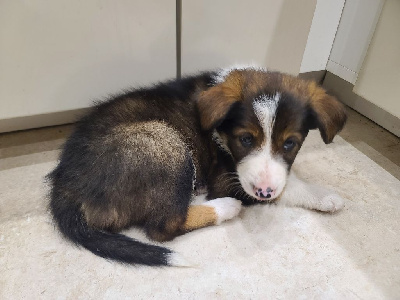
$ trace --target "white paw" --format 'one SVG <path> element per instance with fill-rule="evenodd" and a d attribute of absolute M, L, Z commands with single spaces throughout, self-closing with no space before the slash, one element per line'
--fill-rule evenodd
<path fill-rule="evenodd" d="M 217 216 L 217 218 L 216 225 L 220 225 L 223 221 L 231 219 L 237 216 L 239 213 L 241 209 L 241 201 L 238 200 L 230 197 L 227 197 L 223 198 L 219 198 L 208 201 L 202 205 L 213 207 Z"/>
<path fill-rule="evenodd" d="M 331 194 L 322 198 L 317 208 L 318 210 L 326 212 L 332 212 L 332 213 L 342 209 L 344 206 L 344 201 L 339 195 L 335 194 Z"/>

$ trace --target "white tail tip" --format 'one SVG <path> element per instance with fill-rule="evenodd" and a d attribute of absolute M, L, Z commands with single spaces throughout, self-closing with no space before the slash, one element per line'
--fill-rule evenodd
<path fill-rule="evenodd" d="M 171 252 L 173 253 L 167 254 L 167 262 L 169 266 L 182 267 L 195 267 L 195 265 L 194 264 L 190 262 L 180 254 L 175 252 Z"/>

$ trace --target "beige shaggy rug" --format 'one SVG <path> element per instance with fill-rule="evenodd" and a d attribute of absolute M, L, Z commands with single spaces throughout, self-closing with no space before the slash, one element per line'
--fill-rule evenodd
<path fill-rule="evenodd" d="M 55 166 L 58 151 L 46 151 L 0 159 L 0 299 L 284 299 L 395 299 L 400 297 L 400 182 L 341 138 L 336 136 L 334 144 L 325 147 L 317 132 L 312 131 L 298 156 L 294 167 L 299 177 L 336 190 L 345 200 L 345 209 L 333 215 L 278 205 L 255 206 L 243 209 L 239 217 L 216 227 L 209 227 L 184 235 L 165 245 L 183 255 L 198 266 L 191 268 L 157 268 L 125 266 L 99 258 L 85 250 L 78 249 L 62 239 L 54 228 L 46 209 L 46 189 L 42 177 Z M 133 228 L 125 233 L 144 241 L 144 234 Z M 12 151 L 24 153 L 18 145 Z"/>

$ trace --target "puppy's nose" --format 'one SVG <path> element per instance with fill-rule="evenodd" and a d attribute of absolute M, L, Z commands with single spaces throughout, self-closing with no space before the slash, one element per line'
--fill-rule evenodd
<path fill-rule="evenodd" d="M 274 190 L 270 187 L 263 188 L 261 187 L 254 187 L 254 191 L 255 195 L 261 198 L 263 198 L 267 199 L 272 197 L 274 193 Z"/>

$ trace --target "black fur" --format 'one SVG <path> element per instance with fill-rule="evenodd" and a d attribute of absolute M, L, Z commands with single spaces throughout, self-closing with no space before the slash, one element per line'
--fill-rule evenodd
<path fill-rule="evenodd" d="M 186 213 L 192 194 L 192 183 L 194 172 L 191 155 L 195 152 L 198 166 L 197 185 L 204 185 L 206 176 L 202 173 L 210 163 L 208 148 L 206 132 L 203 138 L 199 137 L 200 127 L 199 120 L 186 117 L 194 115 L 195 103 L 192 97 L 196 89 L 203 88 L 211 84 L 211 73 L 205 73 L 199 76 L 186 78 L 159 84 L 151 88 L 144 88 L 127 92 L 94 107 L 91 112 L 78 122 L 75 130 L 67 141 L 60 157 L 60 161 L 56 169 L 48 175 L 52 188 L 50 195 L 50 209 L 57 226 L 63 235 L 76 244 L 84 247 L 99 256 L 130 264 L 167 265 L 167 255 L 172 252 L 166 248 L 145 244 L 115 232 L 134 224 L 143 226 L 150 237 L 159 240 L 168 240 L 174 236 L 159 238 L 158 234 L 166 225 L 167 220 Z M 121 136 L 112 137 L 114 128 L 131 124 L 153 120 L 166 122 L 179 132 L 184 143 L 189 146 L 182 162 L 177 162 L 176 170 L 164 169 L 155 163 L 151 156 L 143 155 L 133 163 L 126 160 L 121 152 Z M 82 205 L 91 205 L 106 211 L 110 208 L 138 210 L 131 212 L 130 221 L 119 226 L 95 226 L 87 224 L 82 211 Z M 143 213 L 143 200 L 137 197 L 148 198 L 152 205 Z M 128 204 L 137 201 L 137 207 L 120 207 Z M 107 144 L 106 139 L 112 139 Z"/>
<path fill-rule="evenodd" d="M 62 195 L 57 195 L 57 191 L 51 194 L 52 200 L 50 204 L 51 211 L 59 229 L 64 236 L 76 244 L 82 246 L 97 255 L 101 257 L 118 261 L 123 263 L 134 264 L 157 265 L 167 265 L 167 254 L 172 253 L 169 249 L 153 245 L 146 244 L 132 239 L 124 235 L 90 228 L 82 216 L 79 204 L 75 204 L 68 199 L 63 199 Z"/>

